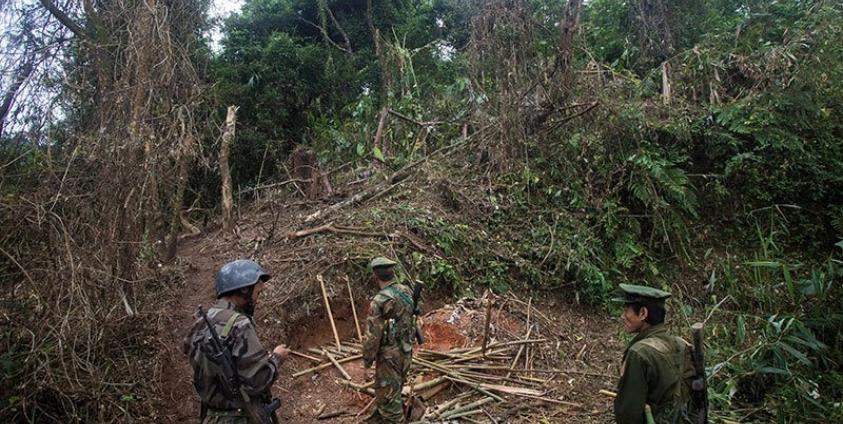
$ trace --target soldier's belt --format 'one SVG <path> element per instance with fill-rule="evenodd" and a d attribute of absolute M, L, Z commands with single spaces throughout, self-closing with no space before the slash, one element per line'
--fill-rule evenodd
<path fill-rule="evenodd" d="M 209 409 L 207 412 L 207 416 L 212 417 L 247 417 L 249 416 L 243 409 L 240 408 L 236 409 L 223 410 L 215 409 Z"/>

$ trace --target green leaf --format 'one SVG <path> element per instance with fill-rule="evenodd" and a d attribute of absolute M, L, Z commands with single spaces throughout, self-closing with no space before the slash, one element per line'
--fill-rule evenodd
<path fill-rule="evenodd" d="M 789 375 L 790 373 L 786 370 L 785 369 L 768 366 L 764 366 L 757 369 L 757 372 L 763 374 Z"/>
<path fill-rule="evenodd" d="M 787 287 L 789 293 L 792 298 L 795 297 L 795 290 L 791 274 L 789 268 L 786 264 L 783 264 L 782 267 L 783 272 Z"/>
<path fill-rule="evenodd" d="M 736 341 L 738 345 L 744 344 L 746 337 L 746 324 L 744 315 L 740 314 L 742 315 L 738 315 L 736 325 Z"/>
<path fill-rule="evenodd" d="M 781 263 L 774 261 L 750 261 L 745 264 L 754 267 L 759 267 L 776 269 L 780 267 L 781 267 Z"/>
<path fill-rule="evenodd" d="M 377 147 L 375 147 L 373 151 L 373 155 L 380 161 L 382 162 L 386 162 L 385 159 L 385 158 L 381 150 Z"/>
<path fill-rule="evenodd" d="M 779 342 L 778 345 L 787 352 L 795 358 L 801 363 L 805 365 L 810 365 L 811 363 L 806 354 L 796 349 L 788 344 L 783 342 Z"/>
<path fill-rule="evenodd" d="M 356 147 L 356 152 L 359 157 L 363 157 L 365 153 L 365 148 L 364 144 L 360 143 L 358 143 Z"/>

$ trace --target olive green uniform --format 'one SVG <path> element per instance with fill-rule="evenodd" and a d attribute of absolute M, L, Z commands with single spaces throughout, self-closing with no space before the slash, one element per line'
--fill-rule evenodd
<path fill-rule="evenodd" d="M 271 400 L 271 387 L 277 376 L 280 360 L 277 356 L 269 353 L 264 349 L 257 336 L 253 320 L 249 316 L 236 312 L 234 304 L 221 300 L 207 311 L 207 315 L 223 343 L 229 346 L 234 361 L 241 386 L 253 407 L 262 407 Z M 206 347 L 211 333 L 201 316 L 195 323 L 184 341 L 183 350 L 188 356 L 194 372 L 194 385 L 198 393 L 205 412 L 203 424 L 249 424 L 249 415 L 243 408 L 242 396 L 233 396 L 225 393 L 220 381 L 223 377 L 220 369 L 207 358 L 203 351 Z"/>
<path fill-rule="evenodd" d="M 363 359 L 366 366 L 376 363 L 375 380 L 375 409 L 369 421 L 401 422 L 404 416 L 401 395 L 405 379 L 411 367 L 412 345 L 415 329 L 414 324 L 412 292 L 408 287 L 394 282 L 383 288 L 370 303 L 370 314 L 367 320 L 367 326 L 363 346 Z"/>
<path fill-rule="evenodd" d="M 618 389 L 618 393 L 614 403 L 614 413 L 618 424 L 645 424 L 644 404 L 650 404 L 656 423 L 678 423 L 681 411 L 683 377 L 687 366 L 685 358 L 687 349 L 684 341 L 668 333 L 663 325 L 655 325 L 637 334 L 625 352 Z"/>

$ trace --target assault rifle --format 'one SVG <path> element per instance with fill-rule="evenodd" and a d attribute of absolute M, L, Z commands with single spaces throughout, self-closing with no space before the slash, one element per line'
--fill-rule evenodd
<path fill-rule="evenodd" d="M 691 402 L 694 412 L 698 414 L 694 419 L 696 424 L 708 424 L 707 414 L 708 410 L 707 388 L 704 359 L 703 328 L 703 323 L 696 323 L 692 325 L 693 350 L 692 355 L 692 361 L 695 375 L 691 383 Z"/>
<path fill-rule="evenodd" d="M 421 316 L 421 310 L 419 306 L 419 301 L 421 296 L 421 292 L 424 287 L 424 283 L 420 280 L 416 280 L 414 285 L 413 292 L 413 305 L 414 309 L 413 312 L 414 316 Z M 418 327 L 415 327 L 415 338 L 419 345 L 422 345 L 424 342 L 424 338 Z"/>
<path fill-rule="evenodd" d="M 200 304 L 198 310 L 199 314 L 203 319 L 210 333 L 209 342 L 210 352 L 204 352 L 209 356 L 209 360 L 216 364 L 222 372 L 224 377 L 221 381 L 223 385 L 223 389 L 227 396 L 231 396 L 240 400 L 244 409 L 248 414 L 251 421 L 255 424 L 273 424 L 277 422 L 275 415 L 275 411 L 279 408 L 281 404 L 279 399 L 274 399 L 268 404 L 260 408 L 256 408 L 250 401 L 250 397 L 242 386 L 236 371 L 233 358 L 229 349 L 220 339 L 213 324 Z"/>

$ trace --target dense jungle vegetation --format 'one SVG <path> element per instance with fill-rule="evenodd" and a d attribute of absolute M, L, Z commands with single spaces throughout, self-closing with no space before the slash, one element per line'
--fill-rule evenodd
<path fill-rule="evenodd" d="M 843 422 L 843 56 L 843 4 L 833 0 L 422 0 L 245 0 L 240 11 L 223 19 L 221 41 L 212 41 L 206 0 L 88 1 L 0 1 L 4 18 L 0 116 L 0 315 L 4 328 L 0 344 L 0 417 L 13 422 L 117 422 L 150 416 L 153 407 L 143 401 L 157 390 L 144 359 L 157 330 L 147 322 L 161 305 L 155 294 L 176 277 L 165 264 L 173 256 L 184 218 L 215 221 L 221 211 L 219 153 L 227 106 L 238 105 L 236 138 L 230 157 L 232 181 L 242 208 L 261 187 L 290 180 L 290 157 L 301 151 L 314 152 L 319 169 L 388 175 L 424 157 L 436 162 L 444 182 L 469 174 L 472 185 L 436 187 L 467 217 L 459 223 L 416 210 L 385 210 L 383 219 L 405 220 L 446 254 L 407 253 L 423 278 L 445 292 L 537 290 L 616 313 L 608 300 L 618 283 L 643 283 L 672 290 L 671 321 L 683 329 L 695 320 L 707 320 L 712 417 L 742 422 L 813 423 Z M 488 206 L 481 214 L 459 209 L 468 198 Z"/>

